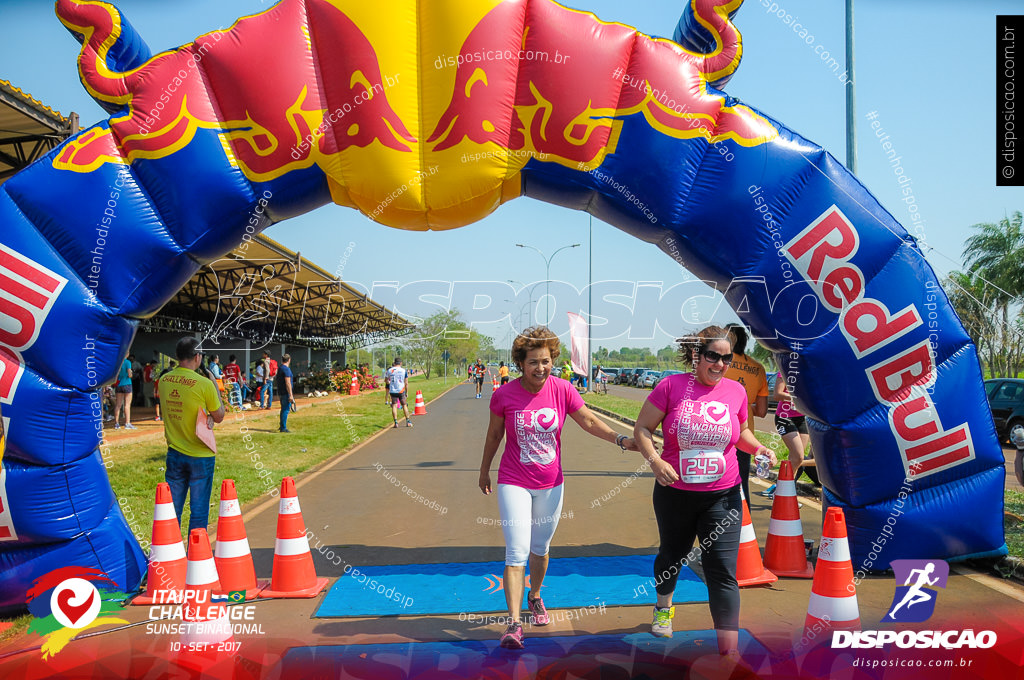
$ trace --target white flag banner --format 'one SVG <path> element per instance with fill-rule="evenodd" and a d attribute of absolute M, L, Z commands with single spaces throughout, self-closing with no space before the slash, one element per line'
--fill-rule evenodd
<path fill-rule="evenodd" d="M 587 323 L 581 315 L 569 312 L 568 314 L 571 346 L 571 363 L 573 371 L 589 378 L 589 343 Z"/>

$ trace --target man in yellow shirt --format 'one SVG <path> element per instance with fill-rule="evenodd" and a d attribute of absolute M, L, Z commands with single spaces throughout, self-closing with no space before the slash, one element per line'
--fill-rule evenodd
<path fill-rule="evenodd" d="M 199 340 L 193 337 L 185 337 L 178 341 L 176 348 L 178 366 L 161 377 L 159 386 L 167 447 L 165 480 L 169 486 L 179 525 L 187 494 L 190 498 L 189 532 L 195 528 L 207 528 L 215 464 L 215 450 L 202 441 L 197 433 L 197 427 L 210 427 L 209 441 L 213 442 L 212 424 L 222 422 L 226 411 L 220 400 L 217 388 L 211 380 L 196 371 L 202 362 L 203 354 L 198 348 Z M 196 424 L 201 410 L 207 413 L 206 423 Z"/>
<path fill-rule="evenodd" d="M 739 382 L 745 389 L 748 399 L 748 422 L 752 432 L 755 430 L 753 417 L 763 417 L 767 414 L 769 393 L 765 368 L 758 362 L 745 354 L 748 337 L 745 327 L 739 324 L 731 323 L 726 326 L 726 330 L 732 333 L 735 338 L 733 349 L 733 361 L 725 373 L 725 377 Z M 744 496 L 749 504 L 750 500 L 748 484 L 752 453 L 744 451 L 737 445 L 736 453 Z"/>

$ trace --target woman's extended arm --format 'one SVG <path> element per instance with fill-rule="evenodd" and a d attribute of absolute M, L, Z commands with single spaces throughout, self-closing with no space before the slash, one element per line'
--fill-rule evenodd
<path fill-rule="evenodd" d="M 639 450 L 634 439 L 629 437 L 619 441 L 620 435 L 613 430 L 584 405 L 580 409 L 568 415 L 583 429 L 590 434 L 594 436 L 609 442 L 618 444 L 625 449 L 635 451 Z"/>
<path fill-rule="evenodd" d="M 498 448 L 504 436 L 504 417 L 491 411 L 480 470 L 479 485 L 482 492 L 486 494 L 491 493 L 490 468 Z"/>
<path fill-rule="evenodd" d="M 634 427 L 634 438 L 641 454 L 648 462 L 659 484 L 666 486 L 671 484 L 679 479 L 678 474 L 670 464 L 664 461 L 658 453 L 653 440 L 653 433 L 664 420 L 665 413 L 648 401 L 645 401 Z"/>

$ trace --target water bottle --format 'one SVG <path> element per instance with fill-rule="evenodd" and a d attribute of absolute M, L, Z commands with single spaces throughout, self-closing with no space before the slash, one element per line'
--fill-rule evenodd
<path fill-rule="evenodd" d="M 769 456 L 764 454 L 759 454 L 755 457 L 756 471 L 757 478 L 765 479 L 769 477 L 770 464 L 771 465 Z"/>

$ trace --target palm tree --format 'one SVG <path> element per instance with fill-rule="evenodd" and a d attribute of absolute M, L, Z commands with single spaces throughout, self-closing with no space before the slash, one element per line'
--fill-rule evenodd
<path fill-rule="evenodd" d="M 1017 368 L 1017 351 L 1020 340 L 1010 322 L 1011 307 L 1019 302 L 1024 294 L 1024 226 L 1021 212 L 1017 211 L 1009 217 L 1005 217 L 997 223 L 982 223 L 971 226 L 977 232 L 966 240 L 963 255 L 965 264 L 972 279 L 980 278 L 986 285 L 985 297 L 990 300 L 1001 323 L 993 340 L 1001 340 L 998 351 L 990 356 L 997 354 L 1003 359 L 1000 373 L 1016 376 Z M 995 365 L 989 365 L 994 374 L 997 369 Z"/>

